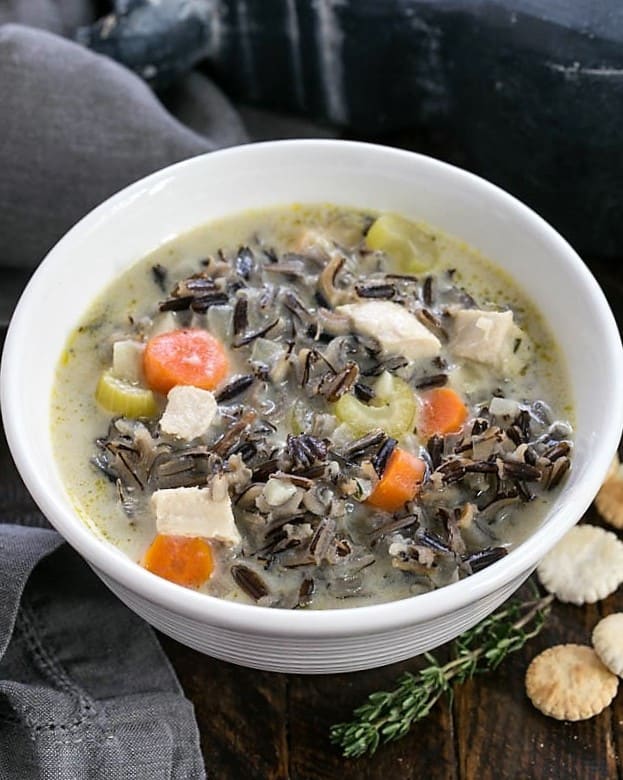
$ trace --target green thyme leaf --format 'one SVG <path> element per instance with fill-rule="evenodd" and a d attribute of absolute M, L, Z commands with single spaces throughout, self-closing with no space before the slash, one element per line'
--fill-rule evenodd
<path fill-rule="evenodd" d="M 373 692 L 364 704 L 353 710 L 353 721 L 333 725 L 330 730 L 330 740 L 340 747 L 344 756 L 351 758 L 374 753 L 380 744 L 398 739 L 406 735 L 414 723 L 428 715 L 435 704 L 444 695 L 452 698 L 453 684 L 464 682 L 475 675 L 496 669 L 508 655 L 518 650 L 541 631 L 554 596 L 549 595 L 544 598 L 521 602 L 513 601 L 458 637 L 452 644 L 453 659 L 443 665 L 430 652 L 423 656 L 428 665 L 414 673 L 407 672 L 399 678 L 393 691 Z"/>

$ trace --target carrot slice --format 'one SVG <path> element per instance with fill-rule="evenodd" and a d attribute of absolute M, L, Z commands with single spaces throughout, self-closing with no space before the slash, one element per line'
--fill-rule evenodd
<path fill-rule="evenodd" d="M 163 535 L 159 534 L 155 538 L 145 554 L 142 563 L 147 570 L 163 578 L 184 586 L 198 588 L 209 578 L 214 568 L 212 549 L 209 543 L 201 538 Z"/>
<path fill-rule="evenodd" d="M 467 418 L 468 410 L 460 396 L 452 388 L 442 387 L 433 390 L 422 395 L 423 404 L 418 417 L 418 432 L 423 436 L 428 437 L 434 434 L 444 434 L 458 432 Z"/>
<path fill-rule="evenodd" d="M 191 385 L 207 390 L 213 390 L 226 376 L 229 370 L 229 363 L 223 345 L 207 331 L 199 329 L 184 329 L 162 333 L 152 338 L 147 342 L 143 356 L 143 369 L 148 386 L 159 393 L 166 394 L 176 385 Z"/>
<path fill-rule="evenodd" d="M 396 448 L 390 457 L 380 480 L 367 500 L 369 504 L 389 512 L 398 511 L 405 503 L 414 499 L 418 493 L 425 474 L 425 464 L 423 460 L 403 449 Z"/>

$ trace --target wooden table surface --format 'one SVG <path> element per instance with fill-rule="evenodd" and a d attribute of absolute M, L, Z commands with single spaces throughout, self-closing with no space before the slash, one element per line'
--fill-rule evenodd
<path fill-rule="evenodd" d="M 562 642 L 589 643 L 592 629 L 601 616 L 623 608 L 623 589 L 598 605 L 579 607 L 556 603 L 543 633 L 510 658 L 496 671 L 456 688 L 453 704 L 441 703 L 401 741 L 380 747 L 375 756 L 356 760 L 343 759 L 328 738 L 330 724 L 350 718 L 350 713 L 370 692 L 391 687 L 402 671 L 418 669 L 418 659 L 380 669 L 335 676 L 298 676 L 263 672 L 238 667 L 199 654 L 166 637 L 160 638 L 186 693 L 195 705 L 208 776 L 222 780 L 313 780 L 324 778 L 384 780 L 389 777 L 434 780 L 606 780 L 623 778 L 623 693 L 598 717 L 579 723 L 560 722 L 544 717 L 531 706 L 524 693 L 523 677 L 530 659 L 547 646 Z M 11 487 L 2 491 L 1 516 L 24 516 L 35 509 L 15 471 L 3 436 L 0 440 L 0 481 Z M 604 288 L 621 325 L 623 321 L 623 276 L 619 262 L 593 260 L 589 264 Z M 0 307 L 2 334 L 12 304 L 25 279 L 22 274 L 3 273 L 0 277 Z M 570 312 L 570 327 L 579 314 Z"/>

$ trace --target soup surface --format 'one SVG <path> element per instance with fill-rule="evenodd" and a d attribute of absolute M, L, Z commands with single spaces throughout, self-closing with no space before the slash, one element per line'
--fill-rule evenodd
<path fill-rule="evenodd" d="M 52 400 L 56 457 L 72 501 L 90 527 L 154 573 L 218 597 L 280 608 L 335 608 L 399 599 L 453 582 L 495 562 L 535 529 L 569 468 L 572 449 L 571 406 L 562 359 L 540 315 L 506 274 L 461 241 L 398 216 L 320 205 L 297 205 L 243 214 L 203 226 L 160 247 L 114 282 L 88 310 L 61 357 Z"/>

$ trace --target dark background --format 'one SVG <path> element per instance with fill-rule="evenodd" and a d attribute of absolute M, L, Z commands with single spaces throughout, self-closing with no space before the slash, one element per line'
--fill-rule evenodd
<path fill-rule="evenodd" d="M 427 152 L 477 172 L 518 196 L 553 223 L 583 255 L 617 258 L 623 246 L 622 191 L 623 179 L 623 5 L 617 0 L 494 0 L 487 2 L 444 0 L 354 0 L 321 2 L 270 0 L 224 2 L 220 42 L 208 57 L 208 68 L 229 94 L 252 103 L 333 123 L 348 137 L 373 140 Z M 298 42 L 292 43 L 292 29 L 297 31 Z"/>
<path fill-rule="evenodd" d="M 117 8 L 117 28 L 84 28 L 77 36 L 84 43 L 127 64 L 161 91 L 196 63 L 238 102 L 330 125 L 339 135 L 417 149 L 460 165 L 482 175 L 520 197 L 547 219 L 584 255 L 617 258 L 623 245 L 621 123 L 623 108 L 623 4 L 618 0 L 352 0 L 173 0 L 153 5 L 147 0 L 98 1 L 92 4 L 94 15 Z M 182 10 L 195 8 L 195 17 Z"/>

